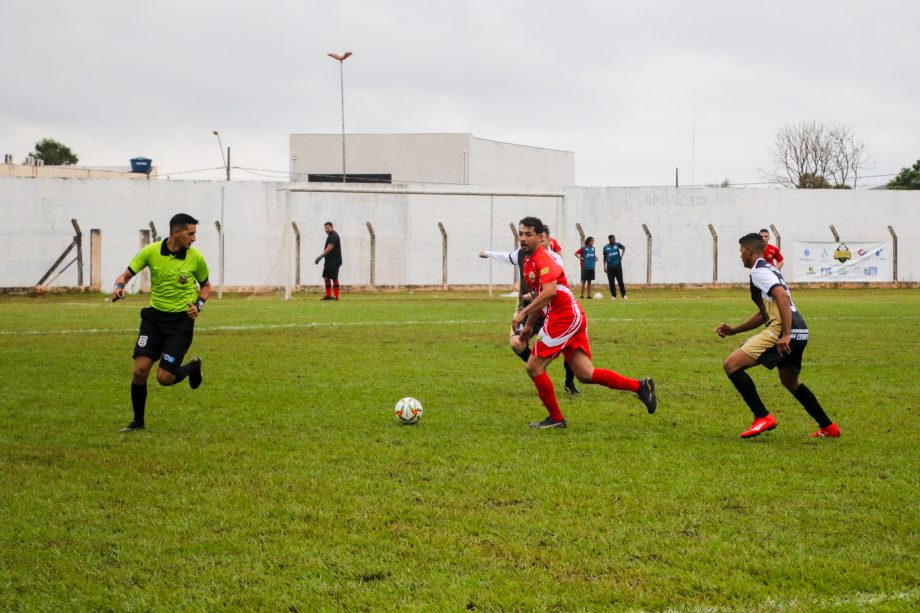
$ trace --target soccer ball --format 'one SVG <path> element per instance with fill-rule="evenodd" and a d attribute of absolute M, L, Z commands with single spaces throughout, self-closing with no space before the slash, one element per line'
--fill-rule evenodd
<path fill-rule="evenodd" d="M 595 294 L 594 297 L 595 300 L 599 300 L 603 299 L 603 294 L 599 292 Z"/>
<path fill-rule="evenodd" d="M 405 397 L 398 401 L 395 406 L 395 415 L 397 419 L 401 424 L 408 425 L 416 424 L 421 418 L 423 410 L 422 404 L 416 399 L 412 397 Z"/>

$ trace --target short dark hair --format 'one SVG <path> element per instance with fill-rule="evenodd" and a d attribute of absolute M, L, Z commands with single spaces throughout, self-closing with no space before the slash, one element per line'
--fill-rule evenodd
<path fill-rule="evenodd" d="M 198 220 L 187 214 L 183 213 L 175 214 L 169 221 L 170 232 L 176 229 L 183 229 L 188 225 L 192 224 L 196 225 L 199 223 Z"/>
<path fill-rule="evenodd" d="M 759 230 L 759 233 L 765 233 L 765 232 L 769 234 L 769 231 L 765 228 L 763 228 Z"/>
<path fill-rule="evenodd" d="M 326 221 L 324 224 L 324 226 L 329 226 L 334 227 L 333 223 L 330 221 Z"/>
<path fill-rule="evenodd" d="M 759 233 L 750 233 L 745 235 L 739 239 L 739 243 L 742 247 L 749 248 L 756 253 L 762 253 L 764 250 L 764 242 L 762 237 Z"/>
<path fill-rule="evenodd" d="M 536 234 L 542 234 L 546 233 L 546 228 L 543 223 L 538 217 L 529 216 L 524 218 L 519 221 L 519 225 L 526 227 L 532 228 Z"/>
<path fill-rule="evenodd" d="M 614 239 L 615 241 L 615 235 L 613 234 L 609 235 L 608 236 L 609 241 L 610 239 Z"/>
<path fill-rule="evenodd" d="M 588 244 L 586 243 L 594 241 L 594 236 L 588 236 L 585 240 L 585 244 Z"/>

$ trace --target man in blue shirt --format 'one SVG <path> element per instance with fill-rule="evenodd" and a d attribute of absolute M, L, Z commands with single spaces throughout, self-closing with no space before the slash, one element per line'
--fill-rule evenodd
<path fill-rule="evenodd" d="M 626 247 L 622 244 L 616 241 L 615 235 L 612 234 L 608 236 L 609 243 L 603 247 L 604 266 L 604 270 L 607 275 L 611 297 L 614 301 L 617 297 L 615 285 L 615 280 L 619 285 L 620 293 L 625 301 L 627 297 L 623 279 L 622 263 L 622 259 L 625 255 Z"/>
<path fill-rule="evenodd" d="M 594 246 L 594 237 L 587 237 L 584 246 L 578 249 L 574 254 L 581 260 L 581 287 L 580 298 L 585 300 L 585 287 L 587 283 L 587 299 L 591 299 L 591 285 L 595 278 L 596 259 L 596 250 Z"/>

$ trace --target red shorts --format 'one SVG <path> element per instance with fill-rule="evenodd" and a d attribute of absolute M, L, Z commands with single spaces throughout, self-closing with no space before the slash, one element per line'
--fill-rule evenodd
<path fill-rule="evenodd" d="M 590 345 L 587 333 L 587 320 L 582 312 L 578 317 L 554 318 L 552 312 L 545 322 L 540 332 L 540 340 L 535 343 L 532 349 L 533 354 L 540 358 L 556 358 L 561 352 L 568 360 L 579 348 L 591 359 Z"/>

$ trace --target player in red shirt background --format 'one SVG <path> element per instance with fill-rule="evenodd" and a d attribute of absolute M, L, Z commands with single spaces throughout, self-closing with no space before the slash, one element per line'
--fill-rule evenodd
<path fill-rule="evenodd" d="M 624 377 L 612 371 L 593 367 L 585 313 L 569 289 L 564 271 L 542 246 L 545 236 L 545 227 L 537 217 L 526 217 L 519 222 L 519 234 L 521 253 L 525 255 L 524 270 L 528 288 L 537 296 L 530 304 L 515 315 L 512 324 L 516 327 L 523 324 L 521 335 L 524 342 L 533 334 L 533 324 L 542 310 L 545 317 L 539 340 L 534 344 L 526 368 L 549 415 L 544 421 L 530 423 L 531 428 L 564 428 L 568 425 L 561 412 L 551 380 L 545 371 L 547 365 L 560 354 L 564 355 L 578 379 L 585 384 L 598 384 L 613 389 L 627 390 L 636 393 L 650 414 L 655 412 L 657 405 L 654 380 L 650 378 L 640 380 Z"/>
<path fill-rule="evenodd" d="M 767 229 L 761 229 L 760 234 L 764 241 L 764 259 L 770 264 L 780 270 L 782 269 L 784 259 L 778 248 L 769 244 L 770 234 Z"/>

